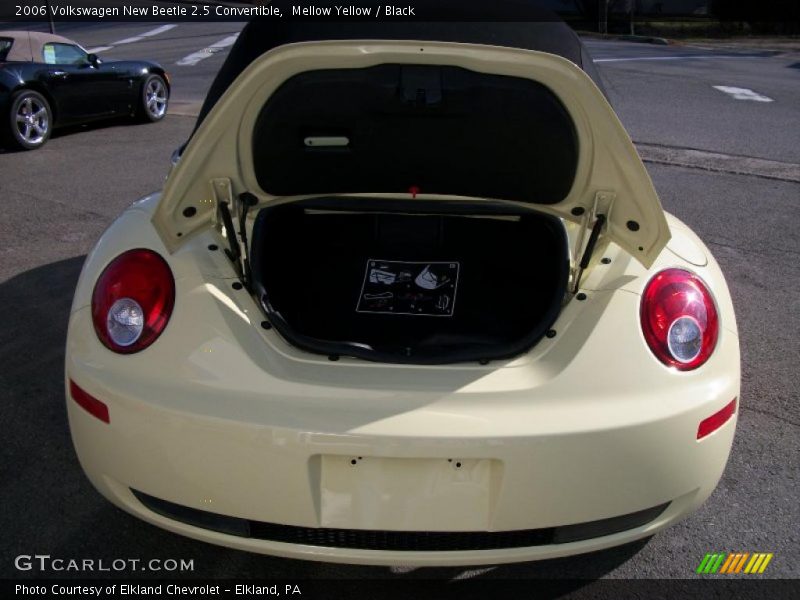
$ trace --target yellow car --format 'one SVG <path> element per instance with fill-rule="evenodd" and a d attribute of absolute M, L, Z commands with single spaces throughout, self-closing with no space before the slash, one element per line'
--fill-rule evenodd
<path fill-rule="evenodd" d="M 596 82 L 578 37 L 562 33 L 560 49 L 516 35 L 508 45 L 501 40 L 517 26 L 419 28 L 411 22 L 406 33 L 289 39 L 254 59 L 210 109 L 159 193 L 136 202 L 111 225 L 86 260 L 71 309 L 66 356 L 67 405 L 72 438 L 83 469 L 98 491 L 116 505 L 149 523 L 199 540 L 250 551 L 296 558 L 365 564 L 462 565 L 534 560 L 594 551 L 652 535 L 697 510 L 719 481 L 732 445 L 740 390 L 739 345 L 733 307 L 723 274 L 707 248 L 686 225 L 664 212 L 640 157 Z"/>

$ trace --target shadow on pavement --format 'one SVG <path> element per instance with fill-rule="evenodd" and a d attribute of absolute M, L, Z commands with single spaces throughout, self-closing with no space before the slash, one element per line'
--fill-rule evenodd
<path fill-rule="evenodd" d="M 308 579 L 404 580 L 427 579 L 442 581 L 457 579 L 564 579 L 556 595 L 578 589 L 629 560 L 647 544 L 646 540 L 613 549 L 575 557 L 491 567 L 447 568 L 395 568 L 342 565 L 276 558 L 221 548 L 172 534 L 142 522 L 117 509 L 97 494 L 83 475 L 73 451 L 66 420 L 63 377 L 65 335 L 74 288 L 85 257 L 81 256 L 39 267 L 0 283 L 0 366 L 0 421 L 3 427 L 4 452 L 0 456 L 0 479 L 3 491 L 3 509 L 0 513 L 3 561 L 0 577 L 26 578 L 55 577 L 122 577 L 265 578 L 293 581 Z M 116 558 L 193 560 L 194 571 L 180 573 L 122 571 L 103 573 L 16 571 L 12 559 L 19 554 L 47 554 L 68 559 L 101 558 L 109 562 Z M 378 593 L 381 583 L 368 584 Z"/>
<path fill-rule="evenodd" d="M 111 118 L 92 121 L 88 123 L 58 127 L 53 130 L 48 142 L 62 137 L 71 136 L 92 131 L 121 126 L 140 125 L 150 125 L 155 123 L 144 123 L 136 119 L 126 116 L 120 116 Z M 6 141 L 0 137 L 0 154 L 10 153 L 33 152 L 37 150 L 23 150 L 9 146 Z M 46 143 L 41 147 L 47 146 Z"/>

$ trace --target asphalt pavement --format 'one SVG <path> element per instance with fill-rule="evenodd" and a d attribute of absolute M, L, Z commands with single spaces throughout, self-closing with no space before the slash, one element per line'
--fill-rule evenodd
<path fill-rule="evenodd" d="M 227 23 L 181 24 L 149 36 L 142 35 L 169 23 L 65 25 L 60 31 L 89 48 L 109 47 L 99 52 L 103 58 L 155 58 L 171 71 L 175 87 L 174 110 L 159 124 L 135 125 L 120 121 L 60 131 L 41 151 L 17 153 L 0 151 L 0 188 L 3 214 L 0 223 L 0 421 L 5 442 L 0 463 L 3 510 L 0 514 L 0 577 L 31 576 L 13 569 L 13 556 L 38 553 L 69 557 L 181 557 L 195 560 L 195 577 L 365 578 L 582 578 L 589 591 L 595 578 L 690 578 L 706 551 L 773 552 L 775 557 L 763 577 L 800 578 L 799 430 L 800 300 L 796 291 L 800 277 L 800 180 L 796 176 L 800 155 L 800 56 L 790 53 L 730 49 L 720 50 L 588 40 L 612 101 L 634 141 L 652 153 L 646 164 L 665 207 L 691 226 L 707 243 L 724 270 L 732 292 L 741 337 L 743 381 L 740 419 L 731 459 L 719 487 L 701 510 L 680 524 L 644 542 L 579 557 L 480 569 L 419 569 L 345 566 L 273 558 L 215 547 L 171 534 L 136 520 L 105 502 L 84 478 L 71 447 L 64 408 L 63 346 L 72 292 L 86 253 L 109 223 L 133 200 L 162 186 L 170 153 L 191 131 L 194 113 L 227 51 L 224 46 L 192 65 L 177 63 L 236 34 L 241 25 Z M 748 90 L 771 101 L 738 98 L 714 86 Z M 714 164 L 712 156 L 727 157 Z"/>
<path fill-rule="evenodd" d="M 633 140 L 637 142 L 676 146 L 800 164 L 800 103 L 797 98 L 800 75 L 800 53 L 747 49 L 720 49 L 686 46 L 663 46 L 609 41 L 587 40 L 586 44 L 600 68 L 611 100 Z M 716 87 L 748 89 L 770 101 L 738 100 Z"/>

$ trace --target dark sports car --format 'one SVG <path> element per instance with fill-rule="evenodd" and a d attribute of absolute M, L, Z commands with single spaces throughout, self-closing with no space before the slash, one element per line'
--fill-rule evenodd
<path fill-rule="evenodd" d="M 166 115 L 170 88 L 169 78 L 165 70 L 157 63 L 146 61 L 102 61 L 76 43 L 64 37 L 37 32 L 17 31 L 0 31 L 0 114 L 2 118 L 0 132 L 5 142 L 13 147 L 30 150 L 42 147 L 55 127 L 123 115 L 130 115 L 145 122 L 157 122 Z"/>

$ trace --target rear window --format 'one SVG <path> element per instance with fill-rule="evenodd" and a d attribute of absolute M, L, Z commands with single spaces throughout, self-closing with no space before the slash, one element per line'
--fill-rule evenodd
<path fill-rule="evenodd" d="M 6 61 L 7 57 L 13 42 L 10 38 L 4 38 L 0 37 L 0 61 Z"/>
<path fill-rule="evenodd" d="M 578 145 L 573 122 L 562 103 L 547 87 L 527 79 L 479 73 L 457 67 L 383 65 L 362 69 L 320 70 L 302 73 L 285 82 L 263 107 L 254 130 L 253 157 L 259 185 L 272 195 L 343 193 L 407 193 L 413 186 L 426 193 L 482 197 L 550 204 L 562 201 L 570 191 L 577 167 Z"/>

